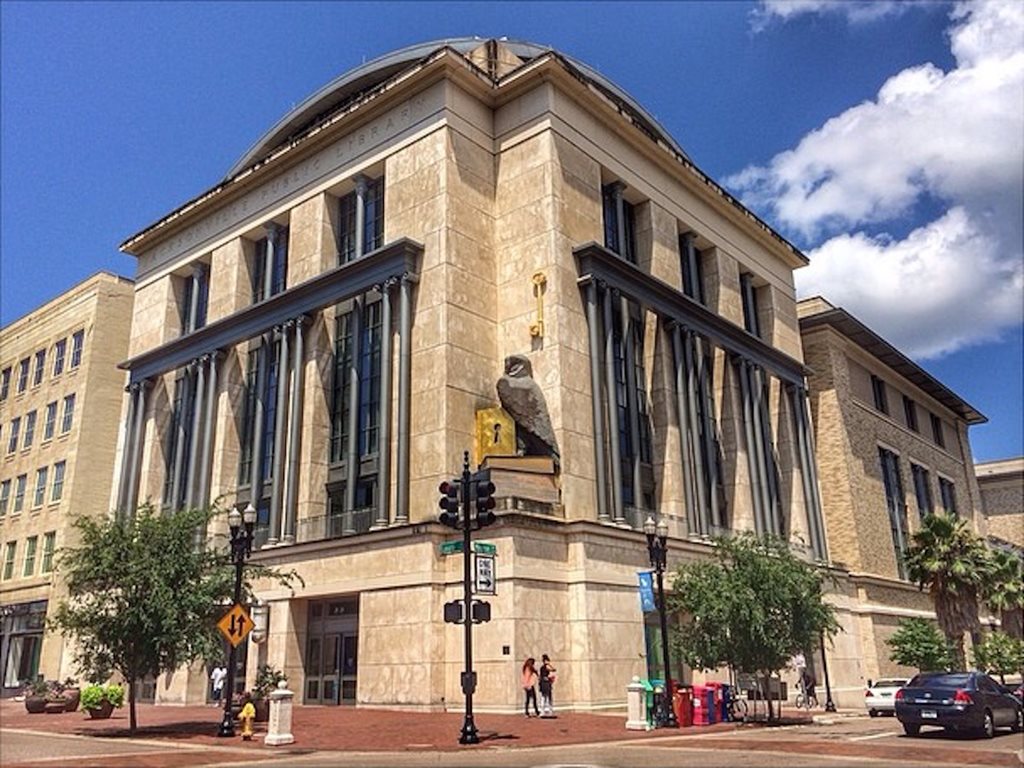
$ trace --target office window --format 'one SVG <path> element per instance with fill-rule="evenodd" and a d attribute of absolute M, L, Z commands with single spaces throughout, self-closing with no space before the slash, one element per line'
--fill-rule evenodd
<path fill-rule="evenodd" d="M 27 474 L 20 474 L 15 481 L 15 491 L 13 509 L 13 513 L 18 513 L 22 511 L 23 507 L 27 481 Z"/>
<path fill-rule="evenodd" d="M 26 547 L 23 568 L 23 577 L 28 577 L 33 575 L 35 570 L 36 552 L 38 540 L 38 536 L 31 536 L 26 541 Z"/>
<path fill-rule="evenodd" d="M 178 373 L 175 383 L 171 415 L 171 424 L 166 436 L 167 442 L 165 453 L 165 478 L 163 498 L 164 504 L 176 509 L 182 504 L 186 491 L 184 482 L 180 482 L 175 499 L 174 479 L 175 468 L 178 463 L 178 450 L 181 450 L 180 462 L 182 479 L 186 476 L 191 448 L 192 421 L 191 412 L 194 401 L 194 387 L 188 375 L 182 371 Z"/>
<path fill-rule="evenodd" d="M 239 459 L 239 485 L 246 486 L 251 484 L 253 430 L 257 397 L 259 349 L 252 349 L 247 356 L 247 365 L 246 382 L 242 429 Z"/>
<path fill-rule="evenodd" d="M 915 432 L 919 432 L 918 420 L 917 418 L 916 405 L 912 399 L 904 395 L 903 398 L 903 402 L 906 424 L 909 429 Z"/>
<path fill-rule="evenodd" d="M 903 555 L 907 545 L 907 531 L 906 510 L 898 456 L 886 449 L 879 448 L 880 460 L 892 538 L 898 574 L 901 579 L 906 579 L 906 568 Z"/>
<path fill-rule="evenodd" d="M 282 292 L 286 288 L 289 227 L 279 227 L 275 236 L 275 246 L 273 250 L 272 259 L 268 259 L 269 236 L 258 241 L 254 250 L 252 276 L 252 288 L 253 304 Z M 270 266 L 269 294 L 267 290 L 267 275 L 268 261 L 272 262 Z"/>
<path fill-rule="evenodd" d="M 61 429 L 62 434 L 69 432 L 72 428 L 75 408 L 75 393 L 65 397 L 63 403 L 63 415 Z"/>
<path fill-rule="evenodd" d="M 759 311 L 756 288 L 753 283 L 753 275 L 749 273 L 741 273 L 740 280 L 741 296 L 745 329 L 754 335 L 760 337 L 761 333 Z"/>
<path fill-rule="evenodd" d="M 66 461 L 61 461 L 54 464 L 51 493 L 51 502 L 59 501 L 62 498 L 65 475 Z"/>
<path fill-rule="evenodd" d="M 942 421 L 936 414 L 929 414 L 934 443 L 940 447 L 945 448 L 945 443 L 943 426 Z"/>
<path fill-rule="evenodd" d="M 29 369 L 29 358 L 24 358 L 19 362 L 18 377 L 18 385 L 17 389 L 18 393 L 24 392 L 27 386 Z"/>
<path fill-rule="evenodd" d="M 946 478 L 939 477 L 940 498 L 944 509 L 947 514 L 954 517 L 958 515 L 956 500 L 954 483 Z"/>
<path fill-rule="evenodd" d="M 32 444 L 34 440 L 34 436 L 37 412 L 34 410 L 25 415 L 23 448 L 29 448 Z"/>
<path fill-rule="evenodd" d="M 33 386 L 41 385 L 45 369 L 45 362 L 46 352 L 44 348 L 43 350 L 36 351 L 35 356 L 35 362 L 33 376 Z"/>
<path fill-rule="evenodd" d="M 691 232 L 680 236 L 679 241 L 679 247 L 682 271 L 684 294 L 704 305 L 705 303 L 702 262 L 702 256 L 693 243 L 694 237 Z"/>
<path fill-rule="evenodd" d="M 44 534 L 43 548 L 40 571 L 41 574 L 46 574 L 52 572 L 53 568 L 53 561 L 55 549 L 55 541 L 56 535 L 55 531 L 51 531 Z"/>
<path fill-rule="evenodd" d="M 45 499 L 45 494 L 47 483 L 48 471 L 48 467 L 42 467 L 37 470 L 37 474 L 35 490 L 33 502 L 33 507 L 38 507 L 42 505 Z"/>
<path fill-rule="evenodd" d="M 10 428 L 10 433 L 7 448 L 7 453 L 12 453 L 17 449 L 20 433 L 21 417 L 16 417 L 11 421 Z"/>
<path fill-rule="evenodd" d="M 917 504 L 920 518 L 924 518 L 927 514 L 932 514 L 934 510 L 930 486 L 930 479 L 928 470 L 919 465 L 912 463 L 911 467 Z"/>
<path fill-rule="evenodd" d="M 364 304 L 362 315 L 362 331 L 359 342 L 358 453 L 360 457 L 378 454 L 379 407 L 379 384 L 381 369 L 382 315 L 380 301 Z M 336 462 L 345 460 L 348 441 L 348 429 L 350 386 L 349 370 L 351 365 L 352 335 L 352 312 L 337 317 L 332 420 L 331 460 Z"/>
<path fill-rule="evenodd" d="M 0 401 L 6 400 L 9 394 L 11 375 L 11 367 L 9 366 L 0 371 Z"/>
<path fill-rule="evenodd" d="M 57 411 L 57 402 L 53 401 L 46 406 L 44 425 L 44 430 L 43 439 L 48 440 L 52 438 L 54 434 Z"/>
<path fill-rule="evenodd" d="M 72 348 L 70 364 L 70 368 L 75 368 L 80 365 L 84 346 L 84 330 L 79 330 L 72 335 Z"/>
<path fill-rule="evenodd" d="M 621 182 L 614 182 L 602 187 L 602 197 L 605 247 L 632 263 L 636 263 L 635 208 L 621 196 L 624 186 Z"/>
<path fill-rule="evenodd" d="M 53 374 L 55 376 L 60 375 L 63 371 L 65 362 L 66 346 L 66 339 L 62 338 L 56 342 L 54 349 Z"/>
<path fill-rule="evenodd" d="M 363 229 L 364 247 L 363 254 L 371 252 L 382 245 L 383 235 L 383 212 L 384 208 L 383 189 L 383 178 L 367 180 L 364 201 L 364 225 Z M 358 197 L 354 190 L 341 198 L 339 204 L 338 263 L 343 265 L 356 258 L 356 226 Z"/>
<path fill-rule="evenodd" d="M 8 541 L 6 546 L 3 569 L 3 580 L 8 580 L 12 577 L 16 551 L 16 541 Z"/>
<path fill-rule="evenodd" d="M 11 490 L 11 480 L 8 479 L 0 482 L 0 517 L 6 516 L 7 509 L 9 502 Z"/>
<path fill-rule="evenodd" d="M 180 308 L 181 330 L 182 335 L 192 332 L 205 326 L 208 305 L 209 289 L 209 270 L 204 264 L 195 265 L 193 272 L 183 278 L 185 287 Z"/>
<path fill-rule="evenodd" d="M 875 375 L 871 375 L 871 383 L 875 408 L 882 413 L 889 414 L 889 409 L 887 399 L 887 395 L 885 382 Z"/>

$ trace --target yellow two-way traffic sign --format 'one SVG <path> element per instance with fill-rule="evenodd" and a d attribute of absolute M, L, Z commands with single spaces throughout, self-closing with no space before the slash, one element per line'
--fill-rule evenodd
<path fill-rule="evenodd" d="M 239 645 L 253 628 L 254 624 L 247 611 L 242 605 L 236 603 L 221 619 L 217 625 L 221 632 L 234 647 Z"/>

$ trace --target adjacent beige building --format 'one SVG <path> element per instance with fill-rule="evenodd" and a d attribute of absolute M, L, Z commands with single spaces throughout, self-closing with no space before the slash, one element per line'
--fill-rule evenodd
<path fill-rule="evenodd" d="M 115 367 L 127 352 L 134 290 L 132 280 L 102 271 L 0 330 L 0 630 L 0 679 L 5 697 L 17 693 L 24 682 L 43 674 L 47 679 L 63 678 L 76 672 L 68 649 L 59 634 L 43 632 L 43 620 L 63 593 L 55 572 L 55 551 L 73 542 L 70 522 L 73 514 L 102 515 L 111 512 L 111 475 L 121 414 L 124 374 Z"/>
<path fill-rule="evenodd" d="M 985 417 L 849 313 L 818 297 L 801 301 L 798 306 L 805 361 L 813 372 L 809 378 L 824 514 L 833 566 L 845 571 L 864 679 L 914 672 L 890 663 L 887 641 L 903 617 L 934 617 L 929 595 L 907 581 L 900 555 L 925 514 L 939 510 L 967 519 L 980 535 L 985 530 L 981 500 L 968 438 L 968 427 L 986 421 Z"/>
<path fill-rule="evenodd" d="M 998 460 L 976 463 L 974 469 L 981 495 L 982 511 L 985 519 L 987 536 L 1001 542 L 1008 543 L 1019 549 L 1024 549 L 1024 457 Z"/>

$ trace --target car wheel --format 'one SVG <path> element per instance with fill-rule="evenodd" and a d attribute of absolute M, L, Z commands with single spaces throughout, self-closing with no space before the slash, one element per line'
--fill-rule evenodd
<path fill-rule="evenodd" d="M 870 717 L 874 718 L 878 716 L 878 711 L 874 709 L 870 709 L 868 713 Z"/>
<path fill-rule="evenodd" d="M 907 736 L 916 736 L 919 734 L 921 726 L 917 724 L 903 723 L 903 728 Z"/>
<path fill-rule="evenodd" d="M 1017 710 L 1015 722 L 1012 728 L 1014 732 L 1018 732 L 1024 731 L 1024 708 L 1022 708 Z"/>
<path fill-rule="evenodd" d="M 982 736 L 987 739 L 993 738 L 995 734 L 995 727 L 991 711 L 985 710 L 982 728 Z"/>

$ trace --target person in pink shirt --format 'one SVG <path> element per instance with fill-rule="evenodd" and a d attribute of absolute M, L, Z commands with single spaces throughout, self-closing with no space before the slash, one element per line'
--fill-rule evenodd
<path fill-rule="evenodd" d="M 529 709 L 532 700 L 535 716 L 540 716 L 540 712 L 538 707 L 536 686 L 539 678 L 539 675 L 535 665 L 535 659 L 532 657 L 527 658 L 522 668 L 521 678 L 521 682 L 525 695 L 524 711 L 527 717 L 531 717 Z"/>

